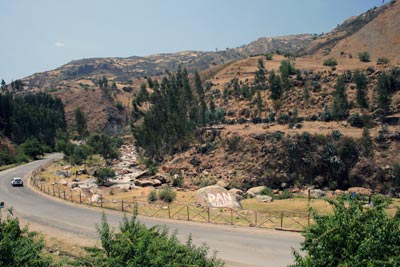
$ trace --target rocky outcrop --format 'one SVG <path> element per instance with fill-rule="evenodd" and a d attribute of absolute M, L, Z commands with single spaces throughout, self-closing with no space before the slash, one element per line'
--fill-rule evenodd
<path fill-rule="evenodd" d="M 246 193 L 249 196 L 247 197 L 253 198 L 260 194 L 262 190 L 266 189 L 268 187 L 264 186 L 259 186 L 255 187 L 248 189 Z"/>
<path fill-rule="evenodd" d="M 237 200 L 235 195 L 227 190 L 221 187 L 214 185 L 215 186 L 210 186 L 202 188 L 196 191 L 195 196 L 195 200 L 196 204 L 203 207 L 226 208 L 241 208 L 240 204 Z"/>

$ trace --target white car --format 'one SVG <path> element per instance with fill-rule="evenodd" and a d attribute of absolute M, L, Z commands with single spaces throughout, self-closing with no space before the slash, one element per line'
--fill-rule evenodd
<path fill-rule="evenodd" d="M 15 177 L 11 179 L 11 185 L 14 186 L 23 186 L 23 179 L 20 177 Z"/>

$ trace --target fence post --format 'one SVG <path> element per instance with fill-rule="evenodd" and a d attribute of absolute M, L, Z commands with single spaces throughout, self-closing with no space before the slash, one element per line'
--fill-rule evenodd
<path fill-rule="evenodd" d="M 80 191 L 79 196 L 79 202 L 81 205 L 82 201 L 82 194 Z"/>
<path fill-rule="evenodd" d="M 280 227 L 283 228 L 283 211 L 281 211 L 281 220 Z"/>
<path fill-rule="evenodd" d="M 307 226 L 311 225 L 310 224 L 310 211 L 308 211 L 307 222 Z"/>
<path fill-rule="evenodd" d="M 54 189 L 55 185 L 54 184 L 52 185 L 53 189 L 52 187 L 53 191 L 53 196 L 55 196 L 55 190 Z"/>
<path fill-rule="evenodd" d="M 121 210 L 123 213 L 124 209 L 124 202 L 122 198 L 121 203 Z"/>
<path fill-rule="evenodd" d="M 59 187 L 58 190 L 58 197 L 61 198 L 60 191 Z"/>
<path fill-rule="evenodd" d="M 233 210 L 231 207 L 230 211 L 231 209 L 231 225 L 233 225 Z"/>
<path fill-rule="evenodd" d="M 74 191 L 70 190 L 71 194 L 71 204 L 73 201 L 73 192 Z"/>
<path fill-rule="evenodd" d="M 208 216 L 208 223 L 210 223 L 210 208 L 209 206 L 207 210 Z"/>
<path fill-rule="evenodd" d="M 64 197 L 64 200 L 66 200 L 66 194 L 64 189 L 63 193 Z"/>
<path fill-rule="evenodd" d="M 188 222 L 190 219 L 189 210 L 189 206 L 187 206 L 187 218 Z"/>
<path fill-rule="evenodd" d="M 101 209 L 103 206 L 103 198 L 101 193 L 100 195 L 100 201 Z"/>
<path fill-rule="evenodd" d="M 170 206 L 168 203 L 168 218 L 171 219 Z"/>
<path fill-rule="evenodd" d="M 255 227 L 256 227 L 258 223 L 257 212 L 256 210 L 255 212 Z"/>

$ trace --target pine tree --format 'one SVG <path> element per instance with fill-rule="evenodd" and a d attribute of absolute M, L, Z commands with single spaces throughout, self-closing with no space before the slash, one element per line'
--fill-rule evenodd
<path fill-rule="evenodd" d="M 78 133 L 78 135 L 82 138 L 86 137 L 88 133 L 86 119 L 84 114 L 80 107 L 77 107 L 74 112 L 76 129 Z"/>
<path fill-rule="evenodd" d="M 281 98 L 282 92 L 281 79 L 279 75 L 276 75 L 274 71 L 272 71 L 269 77 L 269 84 L 271 93 L 270 98 L 273 100 L 277 100 Z"/>
<path fill-rule="evenodd" d="M 356 99 L 358 106 L 362 109 L 368 108 L 367 93 L 367 79 L 365 75 L 361 72 L 358 70 L 356 70 L 354 74 L 354 82 L 355 80 L 357 90 Z"/>
<path fill-rule="evenodd" d="M 265 69 L 264 64 L 262 59 L 258 59 L 258 63 L 257 70 L 255 73 L 254 81 L 254 85 L 257 90 L 265 90 L 265 85 L 266 81 L 265 74 Z"/>
<path fill-rule="evenodd" d="M 260 117 L 262 112 L 262 100 L 260 91 L 257 91 L 256 99 L 257 111 L 257 116 Z"/>
<path fill-rule="evenodd" d="M 368 127 L 364 127 L 361 140 L 361 143 L 364 155 L 369 156 L 367 157 L 372 157 L 374 153 L 373 148 L 373 144 Z"/>
<path fill-rule="evenodd" d="M 345 80 L 342 74 L 341 76 L 339 76 L 336 82 L 334 94 L 334 99 L 332 107 L 332 117 L 336 120 L 341 120 L 347 118 L 349 111 L 349 104 L 348 104 L 346 91 L 345 84 Z"/>
<path fill-rule="evenodd" d="M 391 86 L 390 84 L 390 80 L 387 74 L 383 72 L 378 76 L 377 93 L 378 95 L 377 100 L 378 104 L 378 108 L 380 108 L 384 111 L 384 115 L 385 117 L 388 113 L 390 109 L 391 99 L 391 94 L 390 90 Z"/>

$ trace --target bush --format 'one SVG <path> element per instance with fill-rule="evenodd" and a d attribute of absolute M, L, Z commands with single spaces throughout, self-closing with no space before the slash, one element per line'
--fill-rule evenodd
<path fill-rule="evenodd" d="M 400 162 L 396 162 L 394 165 L 394 170 L 395 186 L 399 188 L 400 188 Z"/>
<path fill-rule="evenodd" d="M 164 187 L 159 193 L 159 197 L 161 201 L 162 200 L 169 203 L 173 201 L 176 197 L 176 193 L 172 188 L 168 187 Z"/>
<path fill-rule="evenodd" d="M 154 190 L 153 190 L 149 193 L 148 198 L 148 202 L 153 202 L 157 200 L 157 192 Z"/>
<path fill-rule="evenodd" d="M 323 65 L 326 66 L 332 66 L 330 67 L 336 66 L 338 65 L 337 60 L 334 58 L 329 58 L 325 60 L 324 59 Z"/>
<path fill-rule="evenodd" d="M 398 210 L 395 218 L 391 217 L 386 213 L 384 200 L 380 197 L 372 197 L 373 208 L 365 208 L 362 203 L 355 199 L 351 200 L 340 199 L 339 201 L 329 200 L 327 201 L 333 205 L 333 214 L 329 215 L 319 215 L 314 211 L 311 212 L 316 223 L 308 226 L 303 234 L 305 240 L 302 244 L 301 250 L 308 252 L 301 255 L 294 251 L 295 263 L 292 267 L 325 266 L 351 266 L 355 267 L 372 266 L 399 266 L 400 258 L 400 210 Z"/>
<path fill-rule="evenodd" d="M 290 191 L 289 189 L 285 189 L 285 191 L 284 189 L 280 195 L 279 194 L 279 199 L 288 199 L 293 197 L 293 195 Z"/>
<path fill-rule="evenodd" d="M 112 178 L 115 177 L 115 172 L 110 168 L 99 168 L 95 173 L 95 175 L 93 176 L 97 177 L 97 183 L 100 185 L 104 185 L 106 182 L 108 178 Z"/>
<path fill-rule="evenodd" d="M 181 175 L 177 175 L 177 177 L 173 179 L 172 184 L 174 187 L 178 187 L 182 188 L 183 186 L 183 177 Z"/>
<path fill-rule="evenodd" d="M 370 59 L 370 55 L 367 51 L 363 51 L 365 52 L 362 52 L 358 54 L 359 58 L 360 61 L 363 62 L 370 62 L 371 58 Z"/>
<path fill-rule="evenodd" d="M 19 221 L 17 218 L 12 217 L 12 210 L 9 210 L 10 215 L 8 215 L 6 219 L 0 220 L 0 266 L 8 267 L 19 266 L 28 266 L 45 267 L 56 266 L 49 257 L 43 256 L 42 251 L 44 244 L 43 240 L 41 238 L 37 238 L 37 234 L 34 232 L 29 232 L 27 228 L 20 228 Z"/>
<path fill-rule="evenodd" d="M 227 140 L 228 150 L 229 152 L 233 152 L 237 150 L 238 146 L 239 143 L 241 138 L 239 136 L 235 136 L 231 138 L 228 138 Z"/>
<path fill-rule="evenodd" d="M 266 60 L 272 60 L 273 58 L 273 53 L 269 53 L 265 54 L 265 56 Z"/>
<path fill-rule="evenodd" d="M 380 57 L 379 59 L 378 57 L 377 64 L 379 65 L 383 64 L 387 64 L 391 61 L 387 58 L 385 57 Z"/>
<path fill-rule="evenodd" d="M 136 214 L 130 220 L 124 217 L 117 232 L 112 231 L 110 226 L 107 222 L 105 215 L 103 215 L 101 223 L 97 227 L 98 232 L 101 242 L 102 248 L 94 247 L 87 248 L 88 255 L 78 259 L 76 266 L 99 266 L 103 267 L 114 266 L 158 266 L 169 267 L 186 266 L 209 267 L 220 267 L 224 266 L 223 262 L 217 260 L 215 255 L 208 255 L 208 249 L 205 244 L 200 247 L 193 245 L 190 236 L 185 244 L 179 242 L 176 233 L 169 235 L 167 227 L 154 227 L 148 228 L 136 220 Z"/>
<path fill-rule="evenodd" d="M 2 165 L 6 165 L 11 164 L 15 162 L 15 158 L 11 155 L 10 154 L 9 152 L 4 150 L 0 150 L 0 166 Z"/>
<path fill-rule="evenodd" d="M 29 162 L 30 159 L 29 158 L 26 154 L 22 153 L 18 153 L 15 158 L 16 162 L 19 164 L 25 163 Z"/>
<path fill-rule="evenodd" d="M 360 128 L 364 127 L 364 123 L 362 115 L 361 117 L 358 112 L 357 112 L 350 116 L 350 119 L 349 117 L 348 121 L 352 127 L 355 127 Z"/>
<path fill-rule="evenodd" d="M 273 197 L 274 195 L 272 189 L 268 187 L 266 187 L 260 191 L 260 195 L 265 195 Z"/>

